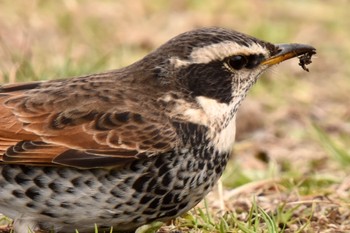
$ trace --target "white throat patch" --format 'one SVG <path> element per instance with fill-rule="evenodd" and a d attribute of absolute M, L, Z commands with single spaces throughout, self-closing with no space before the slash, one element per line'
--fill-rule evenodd
<path fill-rule="evenodd" d="M 234 142 L 236 129 L 235 125 L 235 121 L 236 117 L 231 115 L 232 109 L 238 104 L 239 98 L 235 99 L 238 102 L 232 102 L 228 104 L 224 103 L 221 103 L 216 100 L 207 97 L 201 96 L 196 97 L 197 104 L 195 105 L 189 103 L 183 100 L 178 99 L 174 100 L 170 95 L 166 95 L 161 99 L 167 102 L 171 101 L 175 101 L 176 104 L 171 108 L 169 115 L 174 118 L 177 118 L 208 127 L 209 131 L 207 136 L 213 147 L 220 152 L 227 153 L 231 151 Z"/>
<path fill-rule="evenodd" d="M 219 103 L 218 101 L 202 96 L 195 98 L 199 104 L 202 108 L 204 112 L 208 119 L 208 127 L 210 131 L 208 135 L 214 147 L 220 152 L 226 153 L 231 151 L 235 140 L 236 126 L 236 118 L 235 114 L 231 119 L 232 109 L 239 103 L 233 102 L 228 104 L 224 103 Z"/>

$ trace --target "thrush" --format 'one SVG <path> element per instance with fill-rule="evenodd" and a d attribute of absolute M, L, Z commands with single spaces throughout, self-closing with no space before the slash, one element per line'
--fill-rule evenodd
<path fill-rule="evenodd" d="M 177 217 L 190 209 L 203 199 L 216 183 L 225 168 L 234 142 L 236 112 L 248 91 L 262 73 L 270 67 L 290 58 L 299 57 L 302 68 L 311 62 L 311 56 L 316 52 L 312 46 L 300 44 L 285 44 L 275 45 L 235 31 L 221 28 L 203 28 L 180 34 L 135 63 L 123 68 L 101 73 L 67 79 L 3 85 L 0 89 L 0 212 L 14 219 L 14 228 L 16 233 L 26 233 L 28 229 L 61 232 L 73 232 L 75 228 L 82 232 L 93 231 L 94 223 L 101 227 L 111 226 L 120 231 L 131 231 L 142 225 L 156 220 L 165 221 Z"/>

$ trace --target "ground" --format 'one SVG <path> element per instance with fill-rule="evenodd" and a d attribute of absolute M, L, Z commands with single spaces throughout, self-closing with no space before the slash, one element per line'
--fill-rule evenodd
<path fill-rule="evenodd" d="M 220 26 L 234 29 L 274 43 L 300 42 L 313 45 L 317 50 L 317 54 L 309 68 L 309 74 L 300 68 L 296 59 L 285 62 L 264 75 L 250 92 L 239 113 L 237 142 L 234 153 L 219 186 L 196 208 L 187 214 L 160 228 L 160 232 L 350 232 L 350 226 L 350 141 L 350 65 L 350 37 L 349 4 L 347 0 L 332 1 L 258 0 L 244 1 L 211 0 L 149 1 L 75 0 L 53 1 L 17 1 L 5 0 L 0 2 L 0 83 L 59 78 L 85 74 L 121 67 L 137 60 L 170 38 L 184 31 L 203 26 Z M 3 226 L 8 221 L 3 218 Z"/>

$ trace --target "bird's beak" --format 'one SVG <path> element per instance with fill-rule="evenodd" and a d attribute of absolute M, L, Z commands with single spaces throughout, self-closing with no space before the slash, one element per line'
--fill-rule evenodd
<path fill-rule="evenodd" d="M 270 65 L 268 66 L 274 65 L 289 59 L 307 54 L 311 55 L 316 54 L 316 49 L 313 47 L 308 45 L 300 44 L 279 44 L 275 46 L 278 48 L 277 53 L 273 55 L 269 58 L 262 62 L 263 65 Z"/>

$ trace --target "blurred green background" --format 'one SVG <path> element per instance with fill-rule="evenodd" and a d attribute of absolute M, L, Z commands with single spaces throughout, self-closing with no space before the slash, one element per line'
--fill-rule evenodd
<path fill-rule="evenodd" d="M 239 113 L 238 130 L 235 158 L 226 171 L 223 181 L 228 188 L 254 181 L 277 177 L 292 180 L 319 179 L 320 174 L 333 185 L 319 187 L 317 182 L 305 183 L 298 192 L 307 195 L 318 195 L 334 191 L 350 182 L 348 168 L 350 164 L 349 146 L 350 138 L 350 1 L 346 0 L 235 0 L 193 0 L 187 1 L 143 0 L 87 0 L 83 1 L 73 0 L 52 1 L 46 0 L 31 0 L 23 1 L 1 0 L 0 5 L 0 83 L 9 83 L 33 80 L 42 80 L 87 74 L 118 68 L 129 64 L 141 58 L 149 52 L 179 33 L 199 27 L 216 26 L 234 29 L 273 43 L 303 43 L 312 45 L 318 50 L 308 73 L 299 68 L 297 59 L 285 62 L 265 74 L 252 90 Z M 341 202 L 345 200 L 335 196 Z"/>
<path fill-rule="evenodd" d="M 320 75 L 329 77 L 327 73 L 333 73 L 332 81 L 338 76 L 349 73 L 345 60 L 350 59 L 349 31 L 350 23 L 348 10 L 350 2 L 345 0 L 331 1 L 303 0 L 270 1 L 256 0 L 240 1 L 218 0 L 166 1 L 162 0 L 144 1 L 136 0 L 132 1 L 122 0 L 118 1 L 108 0 L 97 1 L 87 0 L 83 1 L 73 0 L 54 1 L 40 0 L 19 1 L 4 0 L 0 1 L 0 52 L 2 81 L 8 81 L 9 75 L 16 71 L 18 79 L 40 79 L 84 72 L 93 72 L 106 69 L 119 67 L 130 63 L 141 57 L 170 38 L 184 31 L 203 26 L 219 26 L 235 29 L 275 43 L 286 42 L 297 42 L 310 43 L 318 49 L 319 55 L 314 72 L 319 71 Z"/>

